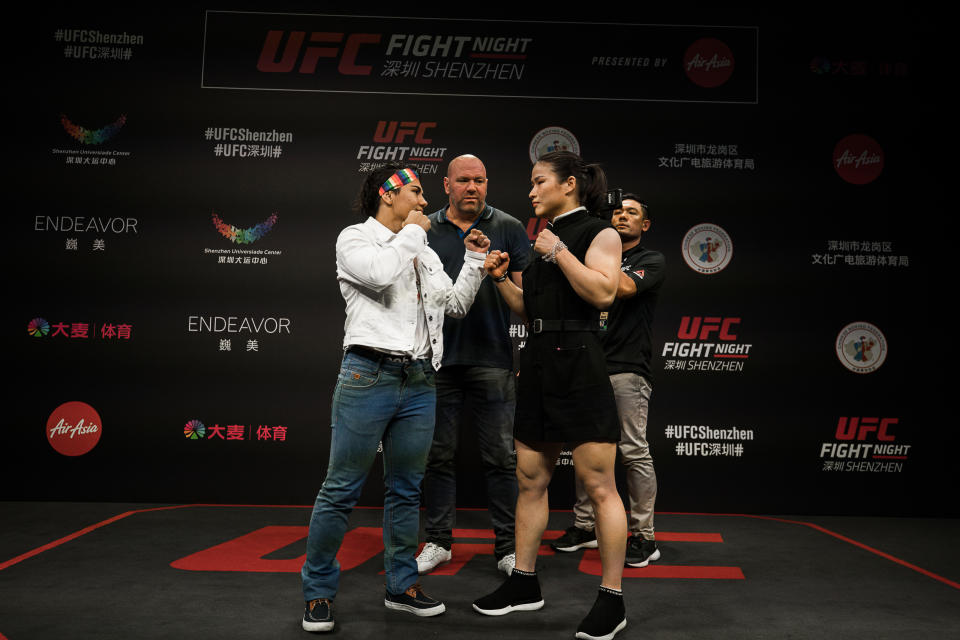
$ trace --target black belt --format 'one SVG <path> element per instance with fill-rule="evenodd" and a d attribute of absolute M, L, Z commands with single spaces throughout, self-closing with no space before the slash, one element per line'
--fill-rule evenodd
<path fill-rule="evenodd" d="M 584 331 L 596 332 L 600 330 L 600 325 L 599 321 L 568 320 L 556 320 L 535 318 L 532 323 L 531 329 L 533 333 L 571 331 L 569 332 Z"/>
<path fill-rule="evenodd" d="M 414 357 L 392 354 L 372 348 L 356 345 L 352 345 L 347 348 L 346 353 L 352 353 L 371 360 L 378 361 L 386 361 L 407 364 L 414 361 Z"/>

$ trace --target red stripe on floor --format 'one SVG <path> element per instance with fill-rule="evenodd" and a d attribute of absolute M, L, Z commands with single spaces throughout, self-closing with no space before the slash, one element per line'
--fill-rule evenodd
<path fill-rule="evenodd" d="M 668 565 L 656 563 L 651 563 L 645 568 L 624 568 L 623 578 L 668 578 L 691 579 L 746 579 L 739 567 L 727 566 Z M 602 576 L 602 567 L 598 550 L 593 549 L 583 551 L 583 555 L 578 570 L 589 575 Z"/>
<path fill-rule="evenodd" d="M 718 533 L 688 532 L 676 532 L 656 531 L 655 536 L 657 541 L 668 542 L 700 542 L 723 543 L 722 535 Z"/>

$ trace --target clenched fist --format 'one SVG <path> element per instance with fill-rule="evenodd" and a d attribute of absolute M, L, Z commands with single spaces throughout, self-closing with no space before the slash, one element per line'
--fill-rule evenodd
<path fill-rule="evenodd" d="M 418 224 L 425 232 L 429 230 L 431 225 L 428 217 L 418 210 L 411 210 L 400 228 L 409 224 Z"/>
<path fill-rule="evenodd" d="M 502 277 L 507 271 L 509 263 L 509 253 L 495 250 L 490 252 L 487 256 L 484 264 L 484 268 L 491 277 L 498 278 Z"/>
<path fill-rule="evenodd" d="M 559 239 L 551 230 L 544 228 L 538 235 L 533 248 L 536 253 L 542 255 L 550 254 Z"/>
<path fill-rule="evenodd" d="M 474 228 L 470 232 L 464 239 L 464 243 L 467 249 L 475 252 L 484 253 L 490 245 L 489 239 L 478 229 Z"/>

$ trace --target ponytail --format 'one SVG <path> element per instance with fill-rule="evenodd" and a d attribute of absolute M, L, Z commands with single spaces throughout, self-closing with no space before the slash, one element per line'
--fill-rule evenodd
<path fill-rule="evenodd" d="M 544 154 L 537 161 L 549 165 L 561 182 L 573 175 L 576 181 L 578 202 L 592 212 L 597 212 L 604 206 L 607 187 L 606 175 L 600 165 L 595 163 L 586 163 L 579 155 L 564 151 L 557 151 Z"/>

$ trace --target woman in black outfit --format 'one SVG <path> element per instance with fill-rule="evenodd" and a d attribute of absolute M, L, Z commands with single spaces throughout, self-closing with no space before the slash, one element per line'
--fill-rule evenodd
<path fill-rule="evenodd" d="M 605 221 L 590 216 L 587 208 L 598 209 L 607 188 L 603 170 L 566 151 L 544 154 L 532 169 L 530 195 L 535 214 L 551 223 L 538 236 L 533 248 L 538 258 L 523 273 L 522 290 L 506 278 L 509 254 L 497 251 L 489 252 L 485 267 L 512 310 L 526 320 L 530 329 L 528 342 L 520 354 L 515 432 L 519 492 L 516 511 L 516 568 L 499 590 L 473 603 L 478 613 L 501 615 L 519 610 L 535 610 L 544 606 L 534 565 L 549 513 L 547 488 L 564 443 L 572 449 L 575 470 L 587 490 L 597 515 L 596 530 L 603 570 L 600 591 L 593 607 L 578 629 L 576 637 L 591 640 L 609 640 L 626 625 L 621 586 L 627 530 L 626 516 L 614 480 L 616 449 L 620 434 L 616 406 L 597 332 L 600 328 L 600 311 L 613 303 L 620 274 L 621 246 L 617 232 Z"/>

